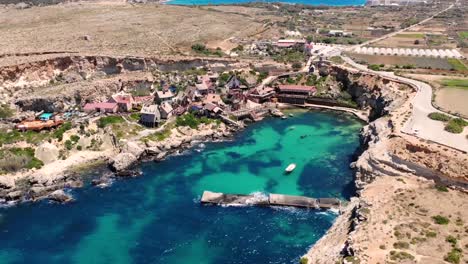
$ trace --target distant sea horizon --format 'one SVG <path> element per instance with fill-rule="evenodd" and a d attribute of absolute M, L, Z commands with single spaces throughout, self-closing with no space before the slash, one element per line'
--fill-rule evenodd
<path fill-rule="evenodd" d="M 249 0 L 168 0 L 164 3 L 172 5 L 218 5 L 233 4 L 252 3 L 256 2 L 261 3 L 277 3 L 294 4 L 298 4 L 316 6 L 360 6 L 365 4 L 367 0 L 265 0 L 261 1 Z"/>

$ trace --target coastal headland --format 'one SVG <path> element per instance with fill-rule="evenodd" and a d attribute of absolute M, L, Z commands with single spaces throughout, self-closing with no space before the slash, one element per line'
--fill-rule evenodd
<path fill-rule="evenodd" d="M 444 3 L 413 3 L 407 6 L 326 7 L 320 8 L 262 3 L 231 6 L 189 7 L 114 1 L 113 2 L 71 3 L 45 6 L 11 4 L 0 7 L 0 34 L 9 37 L 0 40 L 0 196 L 2 205 L 48 200 L 66 204 L 74 199 L 66 190 L 85 186 L 83 172 L 97 165 L 106 167 L 105 172 L 92 180 L 93 186 L 107 186 L 116 179 L 140 177 L 142 162 L 152 161 L 164 163 L 167 158 L 191 149 L 202 142 L 230 140 L 249 125 L 269 118 L 286 119 L 294 117 L 294 110 L 337 111 L 351 114 L 366 123 L 359 133 L 360 147 L 349 164 L 355 176 L 352 186 L 355 194 L 345 205 L 327 233 L 299 260 L 301 264 L 356 263 L 462 263 L 468 258 L 467 213 L 468 161 L 467 146 L 468 122 L 455 112 L 443 112 L 433 107 L 433 92 L 430 84 L 406 78 L 436 72 L 447 87 L 464 87 L 467 73 L 465 57 L 429 57 L 439 63 L 438 68 L 427 68 L 424 55 L 405 58 L 415 64 L 399 65 L 392 60 L 380 65 L 370 63 L 376 54 L 356 55 L 355 50 L 366 45 L 395 46 L 402 49 L 417 46 L 458 49 L 450 37 L 464 35 L 447 27 L 460 13 L 462 3 L 455 1 Z M 350 19 L 349 24 L 338 30 L 327 26 L 335 19 Z M 434 37 L 429 29 L 437 26 L 445 37 Z M 460 36 L 461 47 L 465 40 Z"/>

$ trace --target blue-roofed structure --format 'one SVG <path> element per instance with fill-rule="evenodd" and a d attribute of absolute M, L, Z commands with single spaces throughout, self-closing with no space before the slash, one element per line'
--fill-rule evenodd
<path fill-rule="evenodd" d="M 53 115 L 53 113 L 44 113 L 40 115 L 39 118 L 41 121 L 46 121 L 50 120 Z"/>

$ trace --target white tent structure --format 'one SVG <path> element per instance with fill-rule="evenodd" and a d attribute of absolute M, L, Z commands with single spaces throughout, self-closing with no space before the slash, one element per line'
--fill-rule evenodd
<path fill-rule="evenodd" d="M 454 50 L 451 51 L 454 53 L 455 57 L 456 58 L 460 59 L 463 58 L 462 53 L 461 55 L 459 51 L 454 49 Z"/>
<path fill-rule="evenodd" d="M 401 48 L 399 49 L 398 50 L 398 55 L 403 56 L 407 55 L 406 54 L 406 53 L 405 49 Z"/>
<path fill-rule="evenodd" d="M 455 54 L 450 50 L 446 49 L 445 51 L 447 55 L 448 58 L 454 58 L 455 56 Z"/>
<path fill-rule="evenodd" d="M 442 58 L 446 58 L 447 57 L 447 53 L 443 50 L 439 50 L 440 57 Z"/>

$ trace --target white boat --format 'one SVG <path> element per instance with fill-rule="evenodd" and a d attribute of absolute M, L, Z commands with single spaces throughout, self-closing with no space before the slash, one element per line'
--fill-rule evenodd
<path fill-rule="evenodd" d="M 295 116 L 291 113 L 288 115 L 291 117 Z"/>
<path fill-rule="evenodd" d="M 291 172 L 296 168 L 296 164 L 292 163 L 289 165 L 288 166 L 285 170 L 286 173 L 290 173 Z"/>

